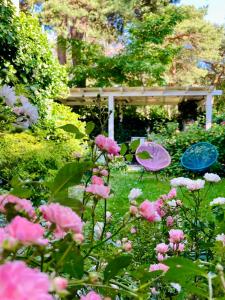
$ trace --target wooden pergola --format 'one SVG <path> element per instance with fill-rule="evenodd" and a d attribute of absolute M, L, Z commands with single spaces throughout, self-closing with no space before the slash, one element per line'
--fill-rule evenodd
<path fill-rule="evenodd" d="M 222 95 L 222 90 L 215 90 L 213 86 L 207 87 L 153 87 L 123 87 L 101 88 L 71 88 L 69 97 L 65 99 L 61 99 L 61 102 L 69 106 L 77 106 L 82 105 L 86 106 L 95 104 L 94 100 L 98 97 L 101 97 L 108 105 L 109 116 L 108 125 L 108 135 L 114 140 L 114 115 L 115 103 L 119 103 L 125 105 L 140 105 L 144 106 L 151 105 L 176 105 L 184 100 L 197 101 L 201 104 L 205 104 L 206 116 L 206 130 L 210 128 L 212 124 L 212 116 L 213 100 L 214 96 Z"/>

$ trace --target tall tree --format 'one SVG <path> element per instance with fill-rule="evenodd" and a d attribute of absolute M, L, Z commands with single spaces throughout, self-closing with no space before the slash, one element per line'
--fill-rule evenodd
<path fill-rule="evenodd" d="M 174 34 L 166 38 L 166 42 L 171 42 L 181 49 L 174 58 L 170 68 L 166 74 L 166 80 L 169 85 L 191 85 L 196 84 L 198 85 L 206 83 L 205 78 L 208 76 L 210 69 L 214 68 L 221 60 L 220 50 L 224 34 L 224 30 L 222 27 L 214 25 L 203 18 L 206 14 L 206 9 L 197 9 L 192 6 L 183 7 L 186 18 L 175 27 Z M 220 77 L 216 77 L 211 80 L 210 84 L 215 84 L 215 81 Z"/>

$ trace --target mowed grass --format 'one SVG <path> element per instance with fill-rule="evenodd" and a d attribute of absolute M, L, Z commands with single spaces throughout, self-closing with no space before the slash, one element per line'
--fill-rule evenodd
<path fill-rule="evenodd" d="M 168 193 L 170 189 L 170 178 L 160 177 L 158 179 L 150 173 L 145 173 L 143 179 L 139 180 L 140 176 L 140 172 L 122 171 L 116 171 L 112 173 L 110 184 L 111 188 L 113 192 L 113 196 L 107 200 L 107 209 L 113 213 L 115 219 L 120 219 L 129 209 L 129 205 L 128 194 L 132 188 L 139 188 L 143 190 L 143 194 L 140 198 L 139 202 L 141 202 L 145 199 L 152 201 L 156 200 L 160 195 Z M 225 178 L 218 183 L 213 184 L 207 193 L 206 201 L 206 205 L 216 197 L 225 197 Z M 178 197 L 183 201 L 187 201 L 187 199 L 183 199 L 183 195 L 181 193 L 178 188 Z M 204 190 L 207 191 L 209 186 L 208 182 Z"/>

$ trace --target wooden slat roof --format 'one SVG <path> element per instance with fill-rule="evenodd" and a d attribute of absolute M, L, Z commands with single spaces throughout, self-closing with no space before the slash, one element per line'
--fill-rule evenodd
<path fill-rule="evenodd" d="M 65 99 L 60 99 L 63 103 L 70 106 L 81 105 L 91 105 L 95 104 L 95 100 L 98 96 L 107 101 L 108 96 L 113 96 L 116 103 L 120 102 L 121 103 L 129 105 L 154 105 L 158 104 L 167 105 L 175 105 L 184 99 L 197 100 L 202 101 L 207 94 L 217 95 L 221 95 L 223 91 L 215 90 L 213 86 L 204 87 L 196 86 L 192 86 L 188 87 L 118 87 L 96 88 L 70 88 L 70 95 Z"/>

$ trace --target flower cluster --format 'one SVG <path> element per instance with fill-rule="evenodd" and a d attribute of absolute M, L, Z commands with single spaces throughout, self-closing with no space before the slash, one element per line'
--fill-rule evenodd
<path fill-rule="evenodd" d="M 7 211 L 9 207 L 13 206 L 13 209 L 20 213 L 24 213 L 25 214 L 31 218 L 34 218 L 35 216 L 35 211 L 32 205 L 31 201 L 30 201 L 26 199 L 21 199 L 13 195 L 0 195 L 0 212 L 5 213 L 7 213 Z"/>
<path fill-rule="evenodd" d="M 0 90 L 0 97 L 4 100 L 6 105 L 10 107 L 17 117 L 16 124 L 24 128 L 27 128 L 33 124 L 37 123 L 38 119 L 38 112 L 37 107 L 31 104 L 27 98 L 21 95 L 19 96 L 16 95 L 14 87 L 9 87 L 11 86 L 4 85 Z"/>
<path fill-rule="evenodd" d="M 116 142 L 110 138 L 106 137 L 102 135 L 98 135 L 95 139 L 95 143 L 98 147 L 100 149 L 103 151 L 106 151 L 107 153 L 112 155 L 115 156 L 119 155 L 120 148 Z"/>
<path fill-rule="evenodd" d="M 182 177 L 177 177 L 179 178 L 175 178 L 170 181 L 171 186 L 176 187 L 185 187 L 190 191 L 196 191 L 204 188 L 205 182 L 205 181 L 201 179 L 193 180 L 188 178 Z"/>

